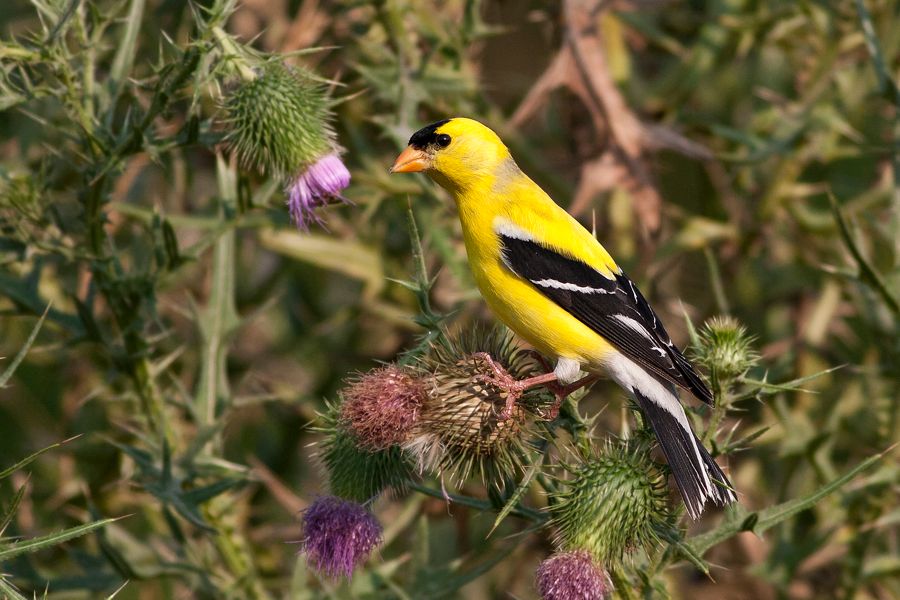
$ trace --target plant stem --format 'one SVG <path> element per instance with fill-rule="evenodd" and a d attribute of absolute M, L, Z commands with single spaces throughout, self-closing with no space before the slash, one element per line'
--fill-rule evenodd
<path fill-rule="evenodd" d="M 431 488 L 416 482 L 410 482 L 408 486 L 410 489 L 432 497 L 444 500 L 486 512 L 498 512 L 498 509 L 489 502 L 485 500 L 457 494 L 445 493 L 443 491 Z M 510 514 L 538 523 L 542 523 L 548 520 L 548 516 L 542 512 L 537 510 L 519 506 L 511 510 Z"/>

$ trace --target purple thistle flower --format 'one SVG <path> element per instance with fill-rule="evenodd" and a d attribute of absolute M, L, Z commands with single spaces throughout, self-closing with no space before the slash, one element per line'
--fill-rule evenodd
<path fill-rule="evenodd" d="M 341 407 L 341 417 L 359 446 L 371 451 L 383 450 L 405 442 L 409 433 L 418 421 L 419 411 L 425 395 L 425 387 L 423 383 L 395 365 L 389 365 L 365 374 L 346 388 L 342 393 L 344 401 Z"/>
<path fill-rule="evenodd" d="M 306 552 L 309 563 L 318 571 L 332 578 L 343 576 L 349 579 L 356 566 L 364 562 L 372 550 L 382 542 L 382 527 L 372 513 L 359 504 L 333 496 L 324 496 L 315 500 L 311 506 L 303 512 L 303 529 L 302 552 Z"/>
<path fill-rule="evenodd" d="M 595 563 L 587 551 L 572 551 L 551 556 L 540 564 L 536 574 L 536 584 L 542 600 L 605 600 L 610 597 L 613 589 L 612 583 L 606 571 Z"/>
<path fill-rule="evenodd" d="M 348 201 L 339 193 L 349 185 L 351 175 L 337 153 L 332 153 L 324 156 L 314 163 L 292 181 L 287 188 L 289 210 L 292 219 L 299 229 L 307 230 L 310 222 L 321 222 L 320 218 L 313 212 L 316 208 L 326 205 L 332 200 L 336 199 L 346 202 Z"/>

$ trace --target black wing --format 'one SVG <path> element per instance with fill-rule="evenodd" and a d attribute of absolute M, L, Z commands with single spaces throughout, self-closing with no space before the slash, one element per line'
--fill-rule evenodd
<path fill-rule="evenodd" d="M 712 394 L 692 365 L 672 342 L 662 323 L 633 282 L 623 273 L 616 274 L 614 279 L 610 279 L 582 261 L 562 254 L 537 242 L 500 234 L 502 258 L 504 263 L 512 272 L 529 281 L 543 294 L 614 345 L 619 351 L 658 376 L 692 392 L 697 398 L 709 404 L 713 402 Z"/>

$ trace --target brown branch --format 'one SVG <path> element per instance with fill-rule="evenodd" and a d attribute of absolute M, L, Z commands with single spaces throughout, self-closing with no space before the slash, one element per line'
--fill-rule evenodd
<path fill-rule="evenodd" d="M 575 215 L 588 210 L 595 195 L 617 187 L 625 188 L 632 195 L 635 209 L 644 233 L 655 233 L 660 227 L 662 202 L 646 159 L 649 154 L 666 148 L 696 159 L 707 160 L 713 157 L 706 148 L 663 125 L 643 123 L 628 106 L 624 97 L 617 87 L 610 71 L 598 25 L 598 19 L 611 5 L 600 0 L 564 0 L 564 13 L 566 24 L 565 43 L 523 100 L 510 120 L 514 126 L 519 126 L 537 113 L 552 91 L 561 87 L 569 89 L 588 110 L 598 139 L 603 137 L 600 156 L 582 164 L 580 180 L 570 210 Z"/>

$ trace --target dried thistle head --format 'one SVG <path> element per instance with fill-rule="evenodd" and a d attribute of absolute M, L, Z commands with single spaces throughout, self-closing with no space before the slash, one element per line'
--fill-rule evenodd
<path fill-rule="evenodd" d="M 425 397 L 425 384 L 410 372 L 395 365 L 388 365 L 362 375 L 345 387 L 341 394 L 343 399 L 340 409 L 342 422 L 361 448 L 372 451 L 384 450 L 404 443 L 418 421 L 420 409 Z"/>
<path fill-rule="evenodd" d="M 612 582 L 607 572 L 595 562 L 587 551 L 572 551 L 555 554 L 542 562 L 536 573 L 536 586 L 542 600 L 606 600 L 612 596 L 613 588 Z"/>
<path fill-rule="evenodd" d="M 602 565 L 619 561 L 625 553 L 655 542 L 657 528 L 665 523 L 667 515 L 666 488 L 664 475 L 649 456 L 649 447 L 643 443 L 630 446 L 625 442 L 612 442 L 598 455 L 571 465 L 563 465 L 570 475 L 561 490 L 552 496 L 551 509 L 552 524 L 557 528 L 557 545 L 564 550 L 584 550 Z"/>
<path fill-rule="evenodd" d="M 464 481 L 474 472 L 478 472 L 483 481 L 498 484 L 503 477 L 520 469 L 531 448 L 528 441 L 534 437 L 533 424 L 541 408 L 550 403 L 550 395 L 544 390 L 537 389 L 526 392 L 517 402 L 510 416 L 504 419 L 500 416 L 506 404 L 506 393 L 485 381 L 492 372 L 486 361 L 475 355 L 485 351 L 517 380 L 531 375 L 535 368 L 526 354 L 515 346 L 510 335 L 504 331 L 493 330 L 489 332 L 477 331 L 448 345 L 434 348 L 430 355 L 415 365 L 425 383 L 425 396 L 422 402 L 418 421 L 404 447 L 416 458 L 421 469 L 448 474 L 457 481 Z"/>
<path fill-rule="evenodd" d="M 322 415 L 323 425 L 319 430 L 325 434 L 325 439 L 321 442 L 319 455 L 327 471 L 331 492 L 336 495 L 359 502 L 369 501 L 386 489 L 403 490 L 413 475 L 413 469 L 402 450 L 397 446 L 375 451 L 367 450 L 359 446 L 354 435 L 349 432 L 341 421 L 339 407 L 329 406 L 327 411 Z"/>
<path fill-rule="evenodd" d="M 697 360 L 709 370 L 714 387 L 725 388 L 736 378 L 741 376 L 757 363 L 758 355 L 753 349 L 754 338 L 747 334 L 746 328 L 731 316 L 716 316 L 706 321 L 700 332 L 700 341 L 697 351 Z"/>

